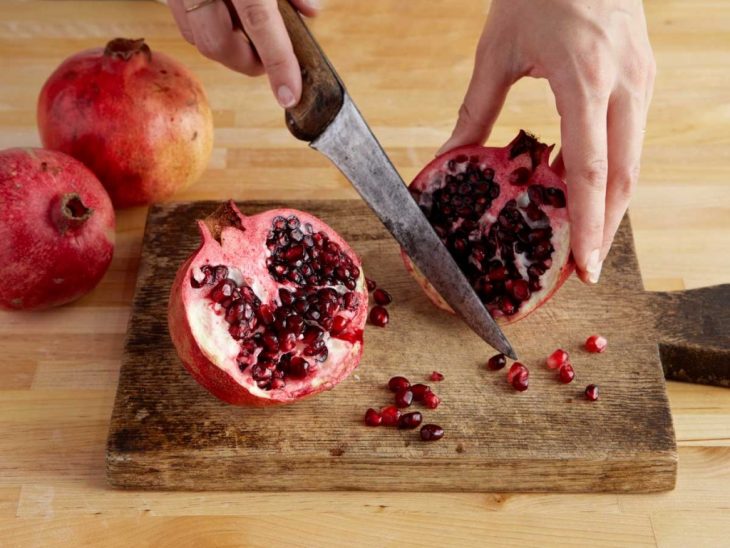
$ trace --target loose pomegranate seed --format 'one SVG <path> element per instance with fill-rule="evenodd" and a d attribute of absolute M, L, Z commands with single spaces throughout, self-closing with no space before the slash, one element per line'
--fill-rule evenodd
<path fill-rule="evenodd" d="M 549 369 L 557 369 L 569 361 L 569 354 L 565 350 L 561 349 L 557 349 L 546 359 L 546 364 Z"/>
<path fill-rule="evenodd" d="M 371 292 L 377 287 L 377 285 L 375 281 L 371 279 L 366 277 L 366 283 L 367 289 L 370 293 Z"/>
<path fill-rule="evenodd" d="M 436 394 L 429 390 L 425 393 L 423 398 L 423 402 L 426 407 L 430 409 L 436 409 L 439 405 L 441 400 Z"/>
<path fill-rule="evenodd" d="M 529 385 L 529 375 L 525 372 L 520 372 L 514 376 L 511 383 L 514 389 L 521 392 L 527 390 Z"/>
<path fill-rule="evenodd" d="M 444 430 L 440 426 L 433 424 L 427 424 L 422 426 L 420 432 L 420 436 L 423 441 L 436 441 L 442 438 L 444 434 Z"/>
<path fill-rule="evenodd" d="M 421 424 L 422 420 L 422 415 L 419 411 L 407 413 L 402 415 L 398 421 L 398 429 L 413 429 L 417 427 Z"/>
<path fill-rule="evenodd" d="M 413 395 L 412 390 L 406 389 L 400 391 L 396 393 L 395 398 L 395 402 L 396 406 L 400 408 L 404 408 L 410 406 L 413 400 Z"/>
<path fill-rule="evenodd" d="M 389 315 L 386 309 L 380 306 L 375 306 L 371 309 L 369 317 L 370 323 L 376 326 L 381 327 L 385 327 L 389 321 Z"/>
<path fill-rule="evenodd" d="M 607 340 L 605 337 L 598 335 L 592 335 L 586 340 L 585 347 L 588 352 L 595 353 L 601 353 L 605 351 L 607 347 Z"/>
<path fill-rule="evenodd" d="M 378 413 L 374 408 L 369 408 L 366 412 L 365 417 L 365 421 L 366 425 L 371 426 L 379 426 L 383 422 L 383 418 L 380 413 Z"/>
<path fill-rule="evenodd" d="M 389 380 L 388 384 L 388 388 L 393 392 L 397 392 L 402 391 L 407 389 L 411 386 L 409 381 L 407 378 L 400 376 L 394 376 Z"/>
<path fill-rule="evenodd" d="M 401 416 L 401 412 L 397 407 L 393 406 L 388 406 L 381 409 L 382 424 L 385 426 L 396 426 Z"/>
<path fill-rule="evenodd" d="M 441 373 L 437 371 L 433 371 L 430 376 L 429 378 L 430 380 L 435 382 L 439 382 L 444 380 L 444 375 Z"/>
<path fill-rule="evenodd" d="M 392 302 L 392 298 L 390 294 L 382 288 L 374 289 L 373 296 L 376 303 L 384 306 L 389 304 Z"/>
<path fill-rule="evenodd" d="M 587 399 L 591 401 L 595 401 L 599 399 L 599 389 L 598 385 L 591 384 L 586 387 L 585 391 L 585 395 Z"/>
<path fill-rule="evenodd" d="M 512 383 L 514 378 L 519 374 L 525 374 L 529 377 L 529 371 L 523 364 L 519 362 L 515 362 L 508 371 L 507 378 L 508 383 Z"/>
<path fill-rule="evenodd" d="M 430 389 L 427 385 L 418 383 L 410 387 L 413 394 L 413 398 L 415 401 L 419 401 L 423 400 L 426 393 L 430 391 Z"/>
<path fill-rule="evenodd" d="M 487 363 L 487 367 L 491 370 L 498 370 L 504 368 L 506 364 L 506 356 L 502 353 L 495 355 L 490 358 Z"/>
<path fill-rule="evenodd" d="M 559 372 L 559 379 L 561 383 L 567 384 L 573 381 L 575 374 L 571 364 L 567 363 L 560 367 Z"/>

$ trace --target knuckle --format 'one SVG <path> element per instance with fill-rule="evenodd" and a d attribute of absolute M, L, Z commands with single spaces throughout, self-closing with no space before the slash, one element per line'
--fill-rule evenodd
<path fill-rule="evenodd" d="M 239 14 L 244 27 L 248 30 L 257 30 L 266 27 L 272 19 L 272 10 L 265 4 L 258 2 L 251 2 L 243 6 Z"/>
<path fill-rule="evenodd" d="M 608 164 L 606 159 L 599 158 L 595 158 L 585 163 L 579 170 L 577 174 L 582 184 L 584 184 L 595 190 L 603 190 L 606 186 L 608 170 Z"/>
<path fill-rule="evenodd" d="M 199 39 L 196 43 L 197 48 L 205 57 L 216 60 L 219 60 L 223 55 L 226 50 L 225 45 L 225 41 L 214 35 L 206 35 L 203 39 Z"/>
<path fill-rule="evenodd" d="M 458 117 L 458 121 L 460 125 L 474 126 L 478 126 L 480 127 L 484 126 L 484 123 L 476 117 L 473 111 L 465 101 L 459 108 Z"/>
<path fill-rule="evenodd" d="M 637 165 L 625 168 L 621 168 L 616 174 L 613 181 L 612 180 L 613 191 L 621 201 L 628 201 L 632 195 L 635 188 L 638 182 L 640 168 L 638 164 Z"/>
<path fill-rule="evenodd" d="M 289 60 L 285 57 L 276 57 L 276 58 L 265 61 L 266 70 L 269 72 L 277 72 L 282 71 L 289 66 Z"/>

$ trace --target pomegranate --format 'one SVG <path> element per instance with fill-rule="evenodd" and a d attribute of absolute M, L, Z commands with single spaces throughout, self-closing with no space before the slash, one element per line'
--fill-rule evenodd
<path fill-rule="evenodd" d="M 392 302 L 392 298 L 390 294 L 385 290 L 381 288 L 376 288 L 373 293 L 373 297 L 376 303 L 382 306 L 386 306 Z"/>
<path fill-rule="evenodd" d="M 135 40 L 116 38 L 104 47 L 83 51 L 65 60 L 47 80 L 40 94 L 37 111 L 40 134 L 45 147 L 65 152 L 81 161 L 94 172 L 108 191 L 116 207 L 126 207 L 166 199 L 179 189 L 197 180 L 205 169 L 212 150 L 213 134 L 212 116 L 205 93 L 199 80 L 177 61 L 159 52 L 152 52 L 143 39 Z"/>
<path fill-rule="evenodd" d="M 260 406 L 286 403 L 333 388 L 358 365 L 362 352 L 362 337 L 367 311 L 368 296 L 358 256 L 334 230 L 312 215 L 296 210 L 276 209 L 247 218 L 230 202 L 198 224 L 202 239 L 200 247 L 179 269 L 170 296 L 168 319 L 171 336 L 181 360 L 194 378 L 215 396 L 231 404 Z"/>
<path fill-rule="evenodd" d="M 410 192 L 494 318 L 504 322 L 514 322 L 524 317 L 548 300 L 574 270 L 574 265 L 570 252 L 569 225 L 566 204 L 566 185 L 548 165 L 551 148 L 522 131 L 509 145 L 503 148 L 488 148 L 472 145 L 457 148 L 436 158 L 420 172 L 410 186 Z M 412 272 L 431 300 L 439 307 L 451 311 L 448 305 L 415 267 L 406 254 L 402 252 L 407 269 Z"/>
<path fill-rule="evenodd" d="M 115 216 L 109 197 L 95 176 L 79 162 L 63 153 L 39 149 L 17 149 L 0 150 L 0 203 L 2 210 L 0 217 L 0 275 L 4 281 L 0 288 L 0 309 L 38 309 L 61 305 L 77 299 L 92 290 L 104 275 L 112 259 L 115 237 Z"/>

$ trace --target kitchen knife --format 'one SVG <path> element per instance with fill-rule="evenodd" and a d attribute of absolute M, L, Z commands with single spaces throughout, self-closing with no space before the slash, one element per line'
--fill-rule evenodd
<path fill-rule="evenodd" d="M 516 360 L 515 352 L 411 196 L 406 186 L 345 90 L 344 86 L 299 15 L 287 0 L 277 1 L 302 71 L 303 89 L 300 103 L 286 111 L 287 127 L 296 138 L 310 142 L 310 146 L 327 156 L 350 181 L 364 200 L 369 205 L 423 274 L 444 299 L 464 320 L 475 333 L 499 351 Z"/>

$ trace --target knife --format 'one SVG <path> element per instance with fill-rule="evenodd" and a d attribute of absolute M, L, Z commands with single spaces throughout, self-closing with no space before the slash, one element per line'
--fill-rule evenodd
<path fill-rule="evenodd" d="M 299 15 L 287 0 L 278 0 L 278 6 L 289 34 L 302 72 L 303 88 L 300 103 L 286 111 L 286 126 L 296 138 L 309 142 L 310 146 L 328 157 L 347 178 L 424 275 L 443 298 L 464 320 L 473 331 L 497 350 L 516 360 L 516 354 L 509 342 L 486 309 L 412 197 L 403 181 L 346 91 L 343 84 Z"/>

